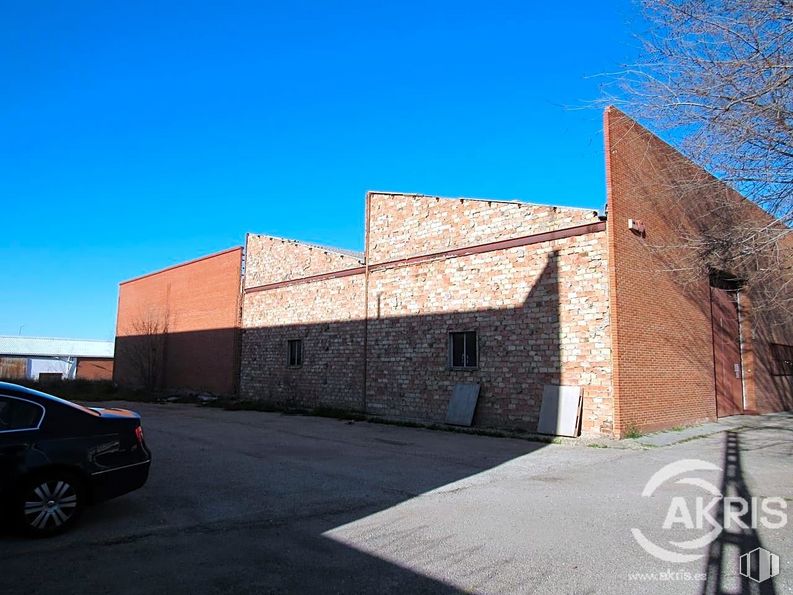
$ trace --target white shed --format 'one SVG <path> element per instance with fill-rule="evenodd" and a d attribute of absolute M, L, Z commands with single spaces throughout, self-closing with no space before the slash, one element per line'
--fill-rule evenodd
<path fill-rule="evenodd" d="M 40 380 L 43 373 L 49 378 L 75 379 L 77 373 L 78 361 L 82 359 L 112 359 L 114 354 L 114 341 L 14 336 L 0 336 L 0 377 L 11 379 L 16 378 L 26 378 L 32 380 Z"/>

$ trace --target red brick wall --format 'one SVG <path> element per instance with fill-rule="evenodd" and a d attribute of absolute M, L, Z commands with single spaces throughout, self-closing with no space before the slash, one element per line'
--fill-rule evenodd
<path fill-rule="evenodd" d="M 615 411 L 618 430 L 622 433 L 631 426 L 651 430 L 716 418 L 709 280 L 703 276 L 694 279 L 683 270 L 690 266 L 685 239 L 695 235 L 718 195 L 727 194 L 735 203 L 740 217 L 768 217 L 750 203 L 709 176 L 675 150 L 616 109 L 610 108 L 605 112 L 610 293 L 611 297 Z M 765 376 L 761 366 L 748 366 L 747 393 L 756 397 L 762 411 L 779 404 L 779 397 L 767 382 L 755 382 L 754 375 Z M 746 346 L 761 360 L 766 329 L 757 324 L 750 324 L 755 344 Z M 643 237 L 628 229 L 628 219 L 641 220 L 647 229 Z"/>
<path fill-rule="evenodd" d="M 145 341 L 143 327 L 152 322 L 159 326 L 168 325 L 162 342 L 156 345 L 159 358 L 157 383 L 160 388 L 203 390 L 223 394 L 234 393 L 238 375 L 239 306 L 242 247 L 237 247 L 120 284 L 116 340 L 115 381 L 123 385 L 141 385 L 140 366 L 136 361 L 139 349 Z"/>
<path fill-rule="evenodd" d="M 787 345 L 793 345 L 793 321 L 782 312 L 765 312 L 757 313 L 752 310 L 752 292 L 742 296 L 741 307 L 747 310 L 743 327 L 743 336 L 747 338 L 745 347 L 748 352 L 748 365 L 745 358 L 744 365 L 747 369 L 749 377 L 748 398 L 750 404 L 759 414 L 793 409 L 793 375 L 782 376 L 774 374 L 773 355 L 771 348 L 772 343 Z M 793 252 L 793 236 L 788 236 L 789 241 L 785 249 L 789 252 Z M 793 293 L 793 289 L 788 289 L 788 300 Z M 777 290 L 782 282 L 780 278 L 777 282 Z"/>
<path fill-rule="evenodd" d="M 112 380 L 114 363 L 112 358 L 79 358 L 76 371 L 76 378 L 90 380 Z"/>

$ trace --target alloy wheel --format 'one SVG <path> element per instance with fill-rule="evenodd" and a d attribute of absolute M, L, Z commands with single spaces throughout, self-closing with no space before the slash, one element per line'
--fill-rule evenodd
<path fill-rule="evenodd" d="M 32 528 L 41 531 L 60 528 L 74 516 L 78 506 L 78 496 L 75 487 L 65 480 L 44 481 L 29 491 L 24 503 L 24 515 L 26 523 Z"/>

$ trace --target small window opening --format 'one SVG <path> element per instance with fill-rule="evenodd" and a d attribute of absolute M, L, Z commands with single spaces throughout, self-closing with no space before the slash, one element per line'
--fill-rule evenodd
<path fill-rule="evenodd" d="M 298 367 L 302 366 L 303 354 L 303 350 L 302 339 L 295 339 L 291 340 L 288 340 L 288 367 Z"/>
<path fill-rule="evenodd" d="M 478 352 L 477 335 L 476 331 L 466 331 L 462 332 L 453 332 L 449 333 L 449 364 L 452 369 L 470 369 L 478 367 Z"/>

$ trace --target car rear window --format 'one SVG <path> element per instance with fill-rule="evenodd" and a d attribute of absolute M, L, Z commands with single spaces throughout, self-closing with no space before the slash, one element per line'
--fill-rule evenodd
<path fill-rule="evenodd" d="M 9 431 L 16 431 L 37 429 L 40 424 L 44 411 L 43 407 L 35 403 L 21 399 L 13 398 L 5 396 L 0 396 L 0 432 Z"/>
<path fill-rule="evenodd" d="M 101 414 L 88 408 L 72 402 L 47 393 L 30 389 L 31 392 L 39 396 L 71 408 L 76 409 L 88 414 L 101 417 Z"/>
<path fill-rule="evenodd" d="M 43 393 L 46 398 L 50 400 L 54 401 L 58 403 L 81 411 L 88 414 L 101 417 L 101 414 L 96 411 L 78 404 L 66 400 L 49 394 Z"/>

